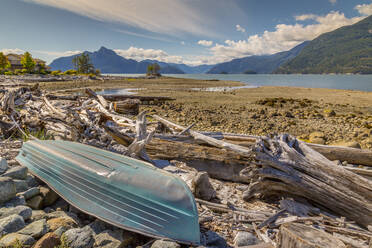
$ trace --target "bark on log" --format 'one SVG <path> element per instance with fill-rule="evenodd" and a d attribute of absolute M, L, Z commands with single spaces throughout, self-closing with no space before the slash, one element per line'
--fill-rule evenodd
<path fill-rule="evenodd" d="M 320 247 L 325 248 L 346 248 L 345 244 L 340 240 L 325 232 L 306 225 L 295 223 L 290 224 L 281 226 L 279 236 L 279 241 L 278 248 L 316 248 Z"/>
<path fill-rule="evenodd" d="M 255 158 L 258 162 L 255 170 L 252 167 L 252 181 L 248 189 L 244 194 L 244 199 L 247 201 L 258 194 L 269 195 L 283 194 L 298 195 L 329 209 L 338 214 L 355 221 L 365 227 L 372 224 L 372 182 L 339 166 L 335 166 L 333 162 L 327 159 L 317 152 L 308 147 L 306 143 L 299 141 L 293 137 L 286 135 L 282 135 L 269 139 L 264 139 L 258 142 L 254 148 Z"/>
<path fill-rule="evenodd" d="M 212 147 L 202 146 L 199 145 L 160 139 L 158 138 L 153 138 L 150 143 L 145 146 L 147 154 L 149 155 L 151 159 L 160 159 L 171 160 L 176 159 L 180 161 L 186 162 L 188 166 L 192 167 L 200 171 L 205 171 L 213 178 L 237 182 L 249 183 L 248 177 L 244 173 L 245 169 L 250 163 L 250 158 L 245 157 L 231 151 L 228 151 Z M 108 134 L 109 134 L 119 143 L 128 146 L 133 142 L 134 138 L 128 135 L 122 133 L 110 125 L 106 124 L 104 127 Z"/>

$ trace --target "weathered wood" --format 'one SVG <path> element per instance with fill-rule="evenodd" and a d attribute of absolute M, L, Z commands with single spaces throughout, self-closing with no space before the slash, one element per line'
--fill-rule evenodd
<path fill-rule="evenodd" d="M 201 140 L 207 143 L 212 146 L 216 147 L 233 151 L 244 156 L 248 156 L 252 155 L 252 153 L 251 149 L 230 143 L 220 140 L 218 140 L 200 133 L 192 130 L 189 130 L 190 135 L 195 139 L 197 140 Z M 159 116 L 155 115 L 153 115 L 154 118 L 159 121 L 165 125 L 170 126 L 179 130 L 183 130 L 186 128 L 171 122 Z"/>
<path fill-rule="evenodd" d="M 127 100 L 113 103 L 113 109 L 118 113 L 123 114 L 138 115 L 140 102 L 138 99 L 127 99 Z"/>
<path fill-rule="evenodd" d="M 297 223 L 290 223 L 292 224 L 282 225 L 279 234 L 279 239 L 278 248 L 318 248 L 320 247 L 325 248 L 346 248 L 345 244 L 340 240 L 325 232 L 306 225 L 301 224 Z"/>
<path fill-rule="evenodd" d="M 79 99 L 79 96 L 75 95 L 59 95 L 47 94 L 46 97 L 51 100 L 62 100 L 75 101 Z"/>
<path fill-rule="evenodd" d="M 97 99 L 105 109 L 107 109 L 109 105 L 105 99 L 105 98 L 100 95 L 96 94 L 94 91 L 89 88 L 86 88 L 85 92 L 91 97 Z"/>
<path fill-rule="evenodd" d="M 243 173 L 245 168 L 250 164 L 250 159 L 234 152 L 216 148 L 167 140 L 153 138 L 150 143 L 145 146 L 147 152 L 151 159 L 158 159 L 171 160 L 176 159 L 185 162 L 189 166 L 201 171 L 205 171 L 213 178 L 237 182 L 249 183 L 248 177 Z M 104 127 L 108 134 L 110 134 L 117 142 L 126 146 L 130 145 L 133 141 L 133 137 L 120 132 L 114 127 L 106 123 Z"/>
<path fill-rule="evenodd" d="M 308 199 L 331 210 L 335 213 L 355 221 L 361 225 L 366 226 L 372 224 L 372 182 L 339 166 L 335 166 L 334 163 L 310 148 L 305 143 L 287 135 L 283 135 L 259 141 L 254 148 L 255 158 L 258 161 L 256 174 L 252 173 L 251 183 L 248 189 L 243 196 L 246 201 L 259 194 L 268 195 L 284 194 L 297 195 Z"/>

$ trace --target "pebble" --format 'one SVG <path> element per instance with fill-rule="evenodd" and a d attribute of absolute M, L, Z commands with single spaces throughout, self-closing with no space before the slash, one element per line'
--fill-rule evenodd
<path fill-rule="evenodd" d="M 17 243 L 23 245 L 20 247 L 30 246 L 34 244 L 35 243 L 35 239 L 32 236 L 15 233 L 11 233 L 1 238 L 0 243 L 0 247 L 13 247 L 11 246 L 17 247 L 19 246 L 13 246 L 17 244 Z"/>
<path fill-rule="evenodd" d="M 47 233 L 48 229 L 47 224 L 45 219 L 40 219 L 42 220 L 35 221 L 31 223 L 19 231 L 17 232 L 20 234 L 28 235 L 31 236 L 36 239 L 41 237 L 45 234 Z"/>
<path fill-rule="evenodd" d="M 21 216 L 25 221 L 31 218 L 32 214 L 32 209 L 26 206 L 15 206 L 17 207 L 5 208 L 1 208 L 0 211 L 0 217 L 1 219 L 15 214 Z"/>
<path fill-rule="evenodd" d="M 28 170 L 27 167 L 21 166 L 16 166 L 7 170 L 2 176 L 7 177 L 13 178 L 14 179 L 25 180 L 27 178 L 27 174 Z"/>
<path fill-rule="evenodd" d="M 0 203 L 6 202 L 10 200 L 14 197 L 16 196 L 16 187 L 14 182 L 11 178 L 2 176 L 1 178 L 0 176 Z"/>
<path fill-rule="evenodd" d="M 0 237 L 6 234 L 16 232 L 24 228 L 25 224 L 24 219 L 20 216 L 15 214 L 1 219 L 0 220 Z"/>
<path fill-rule="evenodd" d="M 69 247 L 72 248 L 92 248 L 94 244 L 93 232 L 91 230 L 82 228 L 75 228 L 67 231 L 62 235 L 64 236 L 66 240 Z"/>

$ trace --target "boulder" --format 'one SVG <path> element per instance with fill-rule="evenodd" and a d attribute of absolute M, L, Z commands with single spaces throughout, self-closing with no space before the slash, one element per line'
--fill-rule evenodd
<path fill-rule="evenodd" d="M 58 200 L 59 196 L 59 195 L 49 188 L 45 187 L 40 187 L 40 192 L 44 199 L 43 200 L 43 205 L 44 207 L 49 206 L 53 204 Z"/>
<path fill-rule="evenodd" d="M 26 206 L 15 206 L 17 207 L 5 208 L 1 208 L 0 211 L 0 219 L 10 216 L 15 214 L 21 216 L 25 221 L 31 218 L 32 214 L 32 209 Z"/>
<path fill-rule="evenodd" d="M 94 243 L 94 247 L 101 248 L 118 248 L 123 247 L 122 244 L 122 238 L 117 236 L 116 233 L 110 230 L 106 230 L 95 236 L 94 237 L 95 241 Z"/>
<path fill-rule="evenodd" d="M 92 248 L 94 244 L 93 232 L 90 230 L 86 228 L 75 228 L 67 231 L 63 234 L 63 236 L 66 240 L 67 243 L 70 248 Z"/>
<path fill-rule="evenodd" d="M 156 240 L 152 245 L 151 248 L 178 248 L 182 247 L 177 243 L 172 241 L 159 240 Z"/>
<path fill-rule="evenodd" d="M 43 205 L 42 206 L 43 201 L 43 197 L 39 195 L 37 195 L 28 200 L 26 202 L 28 206 L 35 210 L 39 210 L 41 209 Z"/>
<path fill-rule="evenodd" d="M 7 177 L 0 177 L 0 203 L 2 203 L 6 202 L 10 200 L 16 196 L 16 187 L 14 182 L 11 178 Z"/>
<path fill-rule="evenodd" d="M 77 222 L 75 220 L 68 216 L 64 216 L 66 217 L 60 217 L 51 219 L 47 221 L 47 223 L 50 229 L 50 231 L 54 231 L 58 229 L 60 227 L 64 227 L 67 229 L 73 228 L 78 226 Z"/>
<path fill-rule="evenodd" d="M 25 180 L 21 180 L 15 179 L 14 181 L 16 188 L 16 192 L 18 193 L 22 192 L 27 191 L 29 187 L 28 186 L 27 182 Z"/>
<path fill-rule="evenodd" d="M 227 243 L 225 239 L 216 233 L 210 230 L 205 233 L 204 233 L 202 242 L 204 246 L 222 247 L 227 247 Z"/>
<path fill-rule="evenodd" d="M 1 238 L 0 243 L 0 247 L 19 247 L 14 245 L 20 244 L 22 248 L 23 247 L 29 247 L 35 243 L 35 239 L 32 236 L 15 233 L 11 233 Z"/>
<path fill-rule="evenodd" d="M 54 248 L 61 244 L 60 238 L 55 234 L 51 232 L 46 234 L 40 239 L 39 239 L 33 247 L 34 248 Z"/>
<path fill-rule="evenodd" d="M 28 174 L 26 178 L 26 181 L 29 187 L 38 187 L 39 185 L 39 184 L 36 179 L 33 175 Z"/>
<path fill-rule="evenodd" d="M 198 172 L 197 174 L 192 181 L 192 185 L 191 187 L 192 191 L 195 196 L 196 197 L 208 201 L 216 197 L 216 192 L 211 184 L 209 180 L 209 177 L 207 172 Z"/>
<path fill-rule="evenodd" d="M 234 239 L 234 247 L 241 247 L 250 245 L 254 245 L 259 243 L 259 241 L 256 237 L 256 236 L 251 233 L 242 231 L 239 231 L 236 235 Z"/>
<path fill-rule="evenodd" d="M 42 220 L 35 221 L 31 223 L 19 231 L 17 232 L 20 234 L 28 235 L 33 237 L 33 238 L 37 239 L 41 237 L 47 233 L 48 229 L 47 224 L 45 219 L 40 219 Z"/>
<path fill-rule="evenodd" d="M 16 166 L 7 170 L 2 176 L 7 177 L 13 178 L 14 179 L 25 180 L 27 177 L 28 168 L 24 166 Z"/>
<path fill-rule="evenodd" d="M 5 204 L 4 202 L 4 207 L 8 207 L 6 208 L 20 206 L 26 205 L 26 202 L 24 197 L 22 196 L 17 196 L 11 199 L 11 200 L 6 202 Z"/>
<path fill-rule="evenodd" d="M 42 210 L 32 210 L 32 214 L 31 219 L 32 221 L 36 221 L 42 219 L 47 219 L 47 214 Z"/>
<path fill-rule="evenodd" d="M 9 167 L 8 166 L 7 160 L 4 158 L 0 157 L 0 175 L 6 172 Z"/>
<path fill-rule="evenodd" d="M 24 228 L 25 224 L 24 219 L 20 216 L 15 214 L 1 219 L 0 220 L 0 237 L 6 234 L 16 232 Z"/>
<path fill-rule="evenodd" d="M 20 195 L 21 195 L 27 200 L 28 200 L 37 195 L 40 193 L 40 189 L 38 187 L 34 187 L 32 188 L 31 188 L 19 194 Z"/>

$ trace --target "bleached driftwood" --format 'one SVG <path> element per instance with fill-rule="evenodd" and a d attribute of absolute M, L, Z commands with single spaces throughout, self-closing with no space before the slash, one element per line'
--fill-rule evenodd
<path fill-rule="evenodd" d="M 345 244 L 340 240 L 325 232 L 306 225 L 295 223 L 290 223 L 292 224 L 282 225 L 280 229 L 278 248 L 316 248 L 320 247 L 327 248 L 346 248 Z"/>
<path fill-rule="evenodd" d="M 281 135 L 270 139 L 268 138 L 258 141 L 254 149 L 256 164 L 255 168 L 251 168 L 250 175 L 252 180 L 248 190 L 243 194 L 246 201 L 259 194 L 268 195 L 284 194 L 297 195 L 308 199 L 331 210 L 339 215 L 344 216 L 366 227 L 372 223 L 372 182 L 345 169 L 341 166 L 335 166 L 334 163 L 309 147 L 304 143 L 288 135 Z"/>

